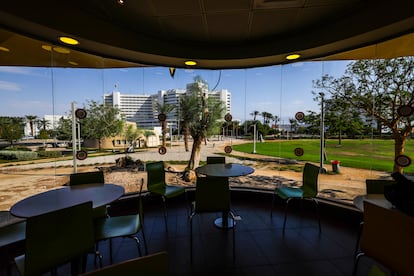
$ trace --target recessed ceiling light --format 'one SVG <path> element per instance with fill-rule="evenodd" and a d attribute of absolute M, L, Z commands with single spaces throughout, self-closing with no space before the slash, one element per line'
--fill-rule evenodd
<path fill-rule="evenodd" d="M 59 47 L 54 47 L 53 50 L 58 53 L 65 54 L 69 54 L 70 52 L 70 50 L 65 48 Z"/>
<path fill-rule="evenodd" d="M 184 62 L 185 64 L 185 65 L 189 66 L 193 66 L 197 65 L 197 62 L 193 60 L 188 60 Z"/>
<path fill-rule="evenodd" d="M 124 5 L 125 1 L 123 0 L 117 0 L 117 3 L 120 5 Z"/>
<path fill-rule="evenodd" d="M 59 38 L 60 41 L 66 44 L 73 45 L 78 45 L 79 43 L 79 41 L 75 39 L 69 37 L 65 37 L 63 36 Z"/>
<path fill-rule="evenodd" d="M 300 58 L 301 55 L 299 54 L 291 54 L 285 57 L 287 58 L 285 59 L 290 60 L 294 60 Z"/>
<path fill-rule="evenodd" d="M 8 49 L 8 48 L 0 46 L 0 51 L 9 52 L 11 51 Z"/>
<path fill-rule="evenodd" d="M 41 48 L 47 51 L 51 51 L 52 50 L 52 46 L 48 45 L 44 45 L 40 46 L 43 47 Z"/>

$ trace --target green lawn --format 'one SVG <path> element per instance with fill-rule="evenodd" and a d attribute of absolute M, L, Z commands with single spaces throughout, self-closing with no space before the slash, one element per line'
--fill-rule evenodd
<path fill-rule="evenodd" d="M 342 166 L 391 172 L 393 167 L 394 159 L 394 140 L 388 140 L 369 139 L 357 140 L 347 139 L 342 141 L 342 145 L 338 145 L 338 140 L 326 140 L 326 148 L 327 160 L 323 163 L 330 165 L 330 160 L 340 160 Z M 256 142 L 256 153 L 270 156 L 294 159 L 304 161 L 319 162 L 320 158 L 320 140 L 316 140 L 305 139 L 301 140 L 265 141 L 264 143 Z M 232 146 L 235 151 L 240 151 L 250 153 L 253 151 L 253 143 L 247 143 Z M 405 154 L 412 158 L 412 154 L 414 151 L 414 143 L 410 140 L 406 143 Z M 299 157 L 294 154 L 294 148 L 303 148 L 304 152 L 303 156 Z M 413 165 L 404 169 L 404 173 L 414 173 Z"/>

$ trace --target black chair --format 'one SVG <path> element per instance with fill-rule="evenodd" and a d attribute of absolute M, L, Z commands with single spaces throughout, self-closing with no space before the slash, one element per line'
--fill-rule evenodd
<path fill-rule="evenodd" d="M 221 212 L 225 214 L 231 218 L 233 226 L 232 228 L 233 234 L 233 261 L 235 258 L 235 217 L 231 210 L 231 203 L 230 192 L 228 182 L 228 178 L 224 177 L 220 177 L 198 176 L 196 182 L 195 199 L 190 217 L 190 259 L 192 263 L 193 257 L 193 218 L 196 214 L 209 213 Z"/>
<path fill-rule="evenodd" d="M 224 156 L 207 156 L 206 161 L 207 164 L 224 164 L 226 161 Z"/>
<path fill-rule="evenodd" d="M 25 254 L 15 258 L 15 262 L 20 275 L 39 275 L 46 272 L 53 271 L 59 266 L 71 262 L 78 264 L 81 258 L 86 262 L 86 255 L 93 250 L 95 244 L 94 233 L 92 209 L 92 202 L 88 202 L 28 218 L 26 222 L 26 231 Z M 79 266 L 72 265 L 72 269 L 78 269 Z M 72 273 L 78 273 L 78 271 L 72 271 Z"/>

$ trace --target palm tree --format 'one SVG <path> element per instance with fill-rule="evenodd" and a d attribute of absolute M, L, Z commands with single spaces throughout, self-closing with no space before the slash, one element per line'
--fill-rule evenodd
<path fill-rule="evenodd" d="M 38 117 L 35 115 L 25 115 L 25 117 L 27 121 L 28 122 L 30 127 L 31 135 L 32 136 L 34 137 L 34 124 L 36 121 Z"/>
<path fill-rule="evenodd" d="M 180 120 L 182 120 L 184 140 L 185 151 L 189 152 L 188 139 L 188 138 L 190 134 L 190 123 L 192 119 L 196 116 L 198 109 L 197 107 L 198 103 L 198 96 L 194 93 L 189 93 L 191 94 L 186 94 L 180 97 L 180 106 L 181 110 L 180 115 Z"/>
<path fill-rule="evenodd" d="M 260 114 L 260 112 L 256 110 L 251 113 L 249 114 L 253 116 L 253 121 L 256 121 L 256 116 Z"/>
<path fill-rule="evenodd" d="M 166 144 L 166 138 L 167 126 L 167 122 L 166 117 L 167 119 L 167 114 L 174 110 L 175 108 L 175 106 L 170 104 L 164 104 L 157 102 L 155 106 L 154 107 L 158 114 L 158 115 L 163 114 L 165 115 L 165 120 L 162 120 L 160 121 L 162 130 L 162 146 L 165 146 Z"/>

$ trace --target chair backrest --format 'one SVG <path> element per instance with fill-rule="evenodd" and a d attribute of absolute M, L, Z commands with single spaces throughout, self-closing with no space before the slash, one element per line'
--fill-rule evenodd
<path fill-rule="evenodd" d="M 104 174 L 103 171 L 95 171 L 91 172 L 74 173 L 70 175 L 70 181 L 69 185 L 73 186 L 74 185 L 90 184 L 95 183 L 103 183 L 105 182 L 104 178 Z"/>
<path fill-rule="evenodd" d="M 395 180 L 377 179 L 366 179 L 366 193 L 369 194 L 384 194 L 384 187 L 387 186 L 397 183 L 396 182 Z"/>
<path fill-rule="evenodd" d="M 207 156 L 206 161 L 207 164 L 216 164 L 221 163 L 219 164 L 225 163 L 225 157 L 223 156 Z"/>
<path fill-rule="evenodd" d="M 134 275 L 169 275 L 169 264 L 168 255 L 166 251 L 160 252 L 145 256 L 136 258 L 122 262 L 102 268 L 83 274 L 85 276 L 106 276 L 121 275 L 125 276 Z"/>
<path fill-rule="evenodd" d="M 412 251 L 414 247 L 414 218 L 395 209 L 387 209 L 368 202 L 364 200 L 364 224 L 360 241 L 360 247 L 362 252 L 387 267 L 398 275 L 412 275 L 414 269 L 412 263 Z"/>
<path fill-rule="evenodd" d="M 321 168 L 310 163 L 305 163 L 302 178 L 303 185 L 302 187 L 303 193 L 303 197 L 314 197 L 317 195 L 318 191 L 318 176 Z"/>
<path fill-rule="evenodd" d="M 105 183 L 103 171 L 94 171 L 90 172 L 74 173 L 70 175 L 70 181 L 69 185 L 72 186 L 78 185 L 95 184 Z M 94 218 L 102 218 L 107 217 L 107 208 L 106 206 L 103 206 L 96 208 L 93 210 L 93 214 Z"/>
<path fill-rule="evenodd" d="M 228 178 L 222 177 L 198 176 L 196 181 L 195 202 L 195 207 L 194 211 L 197 213 L 203 212 L 207 212 L 230 211 L 230 191 L 229 187 Z"/>
<path fill-rule="evenodd" d="M 79 257 L 89 252 L 93 249 L 95 241 L 92 214 L 92 202 L 88 202 L 29 218 L 26 225 L 25 266 L 24 265 L 25 275 L 40 275 L 41 273 L 49 271 L 53 267 L 64 264 L 76 257 Z"/>
<path fill-rule="evenodd" d="M 157 162 L 147 163 L 146 165 L 147 177 L 147 188 L 149 192 L 157 190 L 162 189 L 165 187 L 165 174 L 164 163 L 163 161 L 159 161 Z"/>

